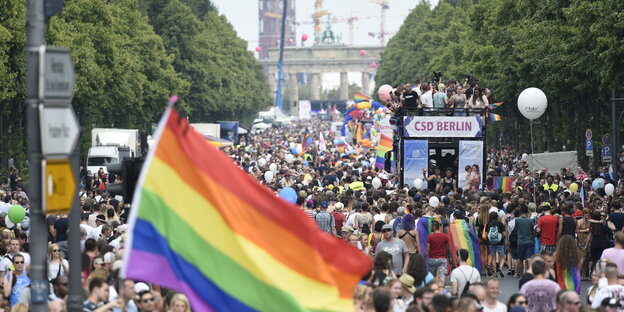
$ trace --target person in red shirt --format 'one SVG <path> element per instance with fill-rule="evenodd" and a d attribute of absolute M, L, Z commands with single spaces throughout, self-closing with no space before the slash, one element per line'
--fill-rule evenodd
<path fill-rule="evenodd" d="M 448 274 L 447 267 L 448 263 L 447 258 L 447 252 L 449 249 L 450 243 L 447 235 L 443 233 L 440 223 L 434 220 L 431 223 L 433 233 L 427 236 L 425 257 L 428 257 L 428 271 L 435 276 L 444 277 Z"/>
<path fill-rule="evenodd" d="M 333 216 L 335 221 L 335 225 L 337 233 L 341 233 L 341 230 L 343 226 L 346 221 L 346 217 L 344 213 L 342 211 L 344 207 L 344 203 L 339 202 L 334 205 L 334 210 L 332 213 Z"/>
<path fill-rule="evenodd" d="M 544 215 L 539 218 L 537 231 L 540 235 L 541 243 L 541 250 L 547 250 L 551 252 L 554 252 L 556 248 L 556 242 L 559 223 L 559 218 L 551 214 L 551 209 L 550 205 L 544 205 Z"/>

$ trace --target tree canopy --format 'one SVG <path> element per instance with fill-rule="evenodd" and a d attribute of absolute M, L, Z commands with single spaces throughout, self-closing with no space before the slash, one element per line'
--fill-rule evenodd
<path fill-rule="evenodd" d="M 71 50 L 76 73 L 76 85 L 72 104 L 84 132 L 81 139 L 81 149 L 84 154 L 90 145 L 90 130 L 95 127 L 138 128 L 144 134 L 149 134 L 165 109 L 169 95 L 177 94 L 181 100 L 175 106 L 195 122 L 226 120 L 249 121 L 261 110 L 270 105 L 271 99 L 261 66 L 224 16 L 220 14 L 209 0 L 65 0 L 63 12 L 48 21 L 46 40 L 47 45 L 68 46 Z M 7 168 L 9 158 L 15 159 L 17 167 L 25 168 L 26 140 L 24 104 L 25 96 L 25 0 L 2 0 L 0 6 L 0 145 L 1 168 Z"/>
<path fill-rule="evenodd" d="M 383 53 L 376 80 L 378 85 L 413 82 L 415 77 L 432 78 L 432 71 L 443 72 L 443 80 L 454 79 L 463 81 L 464 75 L 471 74 L 477 77 L 481 85 L 491 89 L 496 100 L 506 103 L 495 112 L 502 115 L 503 121 L 489 125 L 487 141 L 491 147 L 507 143 L 520 150 L 528 150 L 529 140 L 522 140 L 528 136 L 529 122 L 517 111 L 516 100 L 521 91 L 529 87 L 539 87 L 548 96 L 548 108 L 535 127 L 536 151 L 577 150 L 584 159 L 584 130 L 591 127 L 595 135 L 595 147 L 600 148 L 599 137 L 611 132 L 609 99 L 612 89 L 620 90 L 624 81 L 624 49 L 622 45 L 624 2 L 615 0 L 586 1 L 582 0 L 475 0 L 442 1 L 434 8 L 426 1 L 421 1 L 410 13 L 398 32 L 391 40 Z"/>

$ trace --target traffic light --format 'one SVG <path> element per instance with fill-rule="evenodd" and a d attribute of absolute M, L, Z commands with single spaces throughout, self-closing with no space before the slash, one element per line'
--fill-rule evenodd
<path fill-rule="evenodd" d="M 129 204 L 132 200 L 144 160 L 143 158 L 125 158 L 121 164 L 116 164 L 108 165 L 107 168 L 109 175 L 113 173 L 116 177 L 116 181 L 122 180 L 120 182 L 112 183 L 107 186 L 108 192 L 112 195 L 119 195 L 123 196 L 123 201 Z"/>

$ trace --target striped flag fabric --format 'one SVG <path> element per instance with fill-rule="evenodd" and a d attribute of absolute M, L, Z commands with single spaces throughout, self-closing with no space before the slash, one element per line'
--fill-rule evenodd
<path fill-rule="evenodd" d="M 503 102 L 498 102 L 496 103 L 488 104 L 489 108 L 491 109 L 495 109 L 503 104 Z"/>
<path fill-rule="evenodd" d="M 321 232 L 313 221 L 296 206 L 278 197 L 243 171 L 224 154 L 204 140 L 173 108 L 168 108 L 156 132 L 156 145 L 146 159 L 133 201 L 126 244 L 123 271 L 124 277 L 153 283 L 182 292 L 189 297 L 193 311 L 353 311 L 352 295 L 353 289 L 370 267 L 370 260 L 361 252 L 336 238 Z"/>
<path fill-rule="evenodd" d="M 488 189 L 491 190 L 497 189 L 502 191 L 504 193 L 509 193 L 513 192 L 514 185 L 515 179 L 512 177 L 492 177 L 492 179 L 488 181 Z"/>
<path fill-rule="evenodd" d="M 305 131 L 303 135 L 301 144 L 302 148 L 301 153 L 300 151 L 299 156 L 303 155 L 303 154 L 307 149 L 308 146 L 312 143 L 312 139 L 309 135 L 308 129 L 305 129 Z"/>
<path fill-rule="evenodd" d="M 474 229 L 469 226 L 466 220 L 460 219 L 456 219 L 449 225 L 448 232 L 449 240 L 451 244 L 452 255 L 454 263 L 459 263 L 457 257 L 457 250 L 462 249 L 466 249 L 469 253 L 468 265 L 469 264 L 481 271 L 482 267 L 480 252 L 480 245 L 475 232 Z"/>
<path fill-rule="evenodd" d="M 502 119 L 500 115 L 499 114 L 489 113 L 490 120 L 493 122 L 501 121 Z"/>
<path fill-rule="evenodd" d="M 368 102 L 372 99 L 369 97 L 359 93 L 355 93 L 354 96 L 354 100 L 356 103 L 363 102 Z"/>
<path fill-rule="evenodd" d="M 435 217 L 424 216 L 419 219 L 416 227 L 419 237 L 418 237 L 420 248 L 420 253 L 423 254 L 426 249 L 426 243 L 428 236 L 432 233 L 432 229 L 431 222 L 435 220 L 440 221 Z"/>
<path fill-rule="evenodd" d="M 556 277 L 559 285 L 561 289 L 573 290 L 580 294 L 581 288 L 581 278 L 580 269 L 577 269 L 574 264 L 571 264 L 569 269 L 563 269 L 558 262 L 556 265 Z"/>

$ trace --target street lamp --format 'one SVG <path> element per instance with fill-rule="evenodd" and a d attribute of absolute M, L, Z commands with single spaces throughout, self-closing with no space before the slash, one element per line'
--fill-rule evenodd
<path fill-rule="evenodd" d="M 518 108 L 520 112 L 525 118 L 529 119 L 530 125 L 530 139 L 531 149 L 530 168 L 534 168 L 533 131 L 533 120 L 534 120 L 542 116 L 547 107 L 547 98 L 543 91 L 537 88 L 532 87 L 526 89 L 521 92 L 518 98 Z M 536 202 L 537 185 L 535 186 L 534 193 L 534 202 Z"/>

